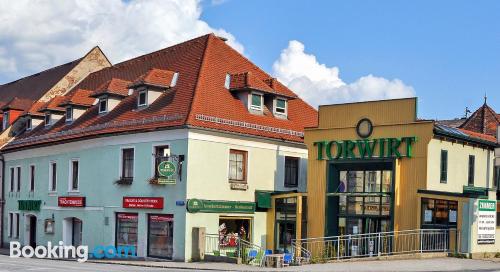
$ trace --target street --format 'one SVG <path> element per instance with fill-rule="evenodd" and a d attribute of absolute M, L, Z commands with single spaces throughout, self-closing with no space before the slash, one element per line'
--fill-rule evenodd
<path fill-rule="evenodd" d="M 98 271 L 106 272 L 121 271 L 198 271 L 202 270 L 221 271 L 338 271 L 361 272 L 367 271 L 372 272 L 405 271 L 476 271 L 481 272 L 500 271 L 500 262 L 498 259 L 494 260 L 477 260 L 448 258 L 378 261 L 368 261 L 346 262 L 322 264 L 314 264 L 296 267 L 293 266 L 281 269 L 262 268 L 243 265 L 238 265 L 222 263 L 189 263 L 167 262 L 135 262 L 135 265 L 125 265 L 117 263 L 112 264 L 106 263 L 94 263 L 92 262 L 80 263 L 73 261 L 49 260 L 45 259 L 14 259 L 0 254 L 0 272 L 7 271 L 48 271 L 52 272 L 67 271 L 77 272 Z"/>

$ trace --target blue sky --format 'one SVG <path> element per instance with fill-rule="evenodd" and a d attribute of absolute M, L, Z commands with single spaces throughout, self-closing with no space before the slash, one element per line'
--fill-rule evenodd
<path fill-rule="evenodd" d="M 281 50 L 286 47 L 289 40 L 296 39 L 304 44 L 307 52 L 315 55 L 320 63 L 340 67 L 340 77 L 349 83 L 366 74 L 372 74 L 386 78 L 399 78 L 406 84 L 412 86 L 419 99 L 419 117 L 432 118 L 451 118 L 462 115 L 466 106 L 475 109 L 483 103 L 484 92 L 488 97 L 488 103 L 500 113 L 500 1 L 306 1 L 245 1 L 231 0 L 215 6 L 205 1 L 202 17 L 214 27 L 222 27 L 237 37 L 245 47 L 245 52 L 258 65 L 271 72 L 272 65 Z"/>
<path fill-rule="evenodd" d="M 475 111 L 482 103 L 484 94 L 488 95 L 488 104 L 500 112 L 500 9 L 500 1 L 399 1 L 377 0 L 322 1 L 198 0 L 120 0 L 56 1 L 34 2 L 28 0 L 0 1 L 0 84 L 79 58 L 98 44 L 113 63 L 153 51 L 211 32 L 228 38 L 228 43 L 265 70 L 286 84 L 312 105 L 413 96 L 419 96 L 419 114 L 420 118 L 439 119 L 462 117 L 466 106 Z"/>

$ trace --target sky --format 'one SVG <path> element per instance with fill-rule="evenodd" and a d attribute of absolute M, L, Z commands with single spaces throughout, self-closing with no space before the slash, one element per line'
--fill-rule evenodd
<path fill-rule="evenodd" d="M 33 2 L 0 0 L 0 84 L 79 58 L 98 44 L 113 63 L 156 50 L 211 32 L 228 38 L 228 43 L 256 64 L 288 86 L 313 106 L 336 103 L 415 96 L 419 98 L 419 118 L 446 119 L 464 116 L 465 106 L 474 111 L 483 103 L 485 94 L 489 105 L 500 113 L 500 1 L 424 1 L 355 0 L 343 1 L 319 1 L 167 0 L 95 0 L 41 1 Z"/>

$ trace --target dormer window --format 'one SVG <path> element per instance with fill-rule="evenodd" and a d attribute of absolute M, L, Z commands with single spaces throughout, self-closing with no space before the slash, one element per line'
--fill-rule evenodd
<path fill-rule="evenodd" d="M 275 102 L 275 114 L 284 115 L 286 116 L 287 114 L 287 101 L 284 99 L 277 98 Z"/>
<path fill-rule="evenodd" d="M 45 116 L 44 120 L 45 122 L 45 126 L 47 126 L 51 125 L 51 115 L 50 113 L 46 113 Z"/>
<path fill-rule="evenodd" d="M 140 92 L 139 90 L 138 99 L 138 107 L 142 107 L 147 105 L 147 90 L 141 90 Z"/>
<path fill-rule="evenodd" d="M 255 93 L 252 93 L 251 96 L 251 101 L 250 108 L 254 110 L 262 111 L 263 103 L 263 95 Z"/>
<path fill-rule="evenodd" d="M 31 130 L 32 128 L 32 119 L 30 118 L 28 118 L 26 124 L 26 130 Z"/>
<path fill-rule="evenodd" d="M 73 120 L 73 108 L 70 106 L 69 105 L 66 109 L 66 122 L 72 122 Z"/>
<path fill-rule="evenodd" d="M 230 88 L 231 75 L 230 74 L 226 74 L 225 79 L 224 87 L 227 89 L 231 89 Z"/>
<path fill-rule="evenodd" d="M 2 130 L 4 130 L 8 128 L 9 124 L 9 112 L 7 111 L 6 110 L 3 114 L 3 123 Z"/>
<path fill-rule="evenodd" d="M 99 104 L 99 112 L 100 114 L 105 113 L 108 111 L 108 103 L 107 98 L 100 98 L 99 101 L 98 106 Z"/>

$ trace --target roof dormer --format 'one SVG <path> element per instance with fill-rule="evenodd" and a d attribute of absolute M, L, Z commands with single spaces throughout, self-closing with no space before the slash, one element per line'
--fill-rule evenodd
<path fill-rule="evenodd" d="M 129 90 L 128 86 L 132 82 L 121 79 L 113 78 L 106 82 L 97 88 L 89 97 L 98 98 L 98 110 L 99 114 L 105 114 L 113 110 L 125 97 L 129 96 Z"/>
<path fill-rule="evenodd" d="M 91 97 L 93 93 L 92 91 L 83 89 L 78 89 L 66 95 L 64 100 L 58 105 L 65 108 L 65 119 L 68 123 L 73 121 L 77 119 L 89 108 L 94 104 L 95 98 Z"/>
<path fill-rule="evenodd" d="M 42 106 L 39 111 L 40 112 L 44 114 L 44 124 L 46 127 L 54 124 L 64 116 L 65 112 L 65 108 L 59 106 L 66 98 L 62 96 L 56 96 Z"/>
<path fill-rule="evenodd" d="M 21 116 L 23 112 L 29 109 L 33 102 L 32 100 L 26 99 L 22 99 L 15 97 L 8 102 L 0 108 L 3 113 L 2 116 L 2 131 L 5 130 L 11 126 L 17 119 L 17 118 Z"/>
<path fill-rule="evenodd" d="M 34 102 L 28 110 L 23 113 L 20 117 L 23 117 L 25 121 L 24 126 L 25 126 L 25 130 L 29 131 L 35 128 L 39 125 L 44 122 L 44 114 L 38 111 L 47 103 L 43 102 Z"/>
<path fill-rule="evenodd" d="M 150 105 L 155 101 L 167 90 L 175 86 L 177 82 L 178 78 L 178 73 L 172 71 L 153 68 L 133 82 L 129 87 L 134 89 L 137 93 L 137 108 L 142 108 L 146 107 Z"/>

